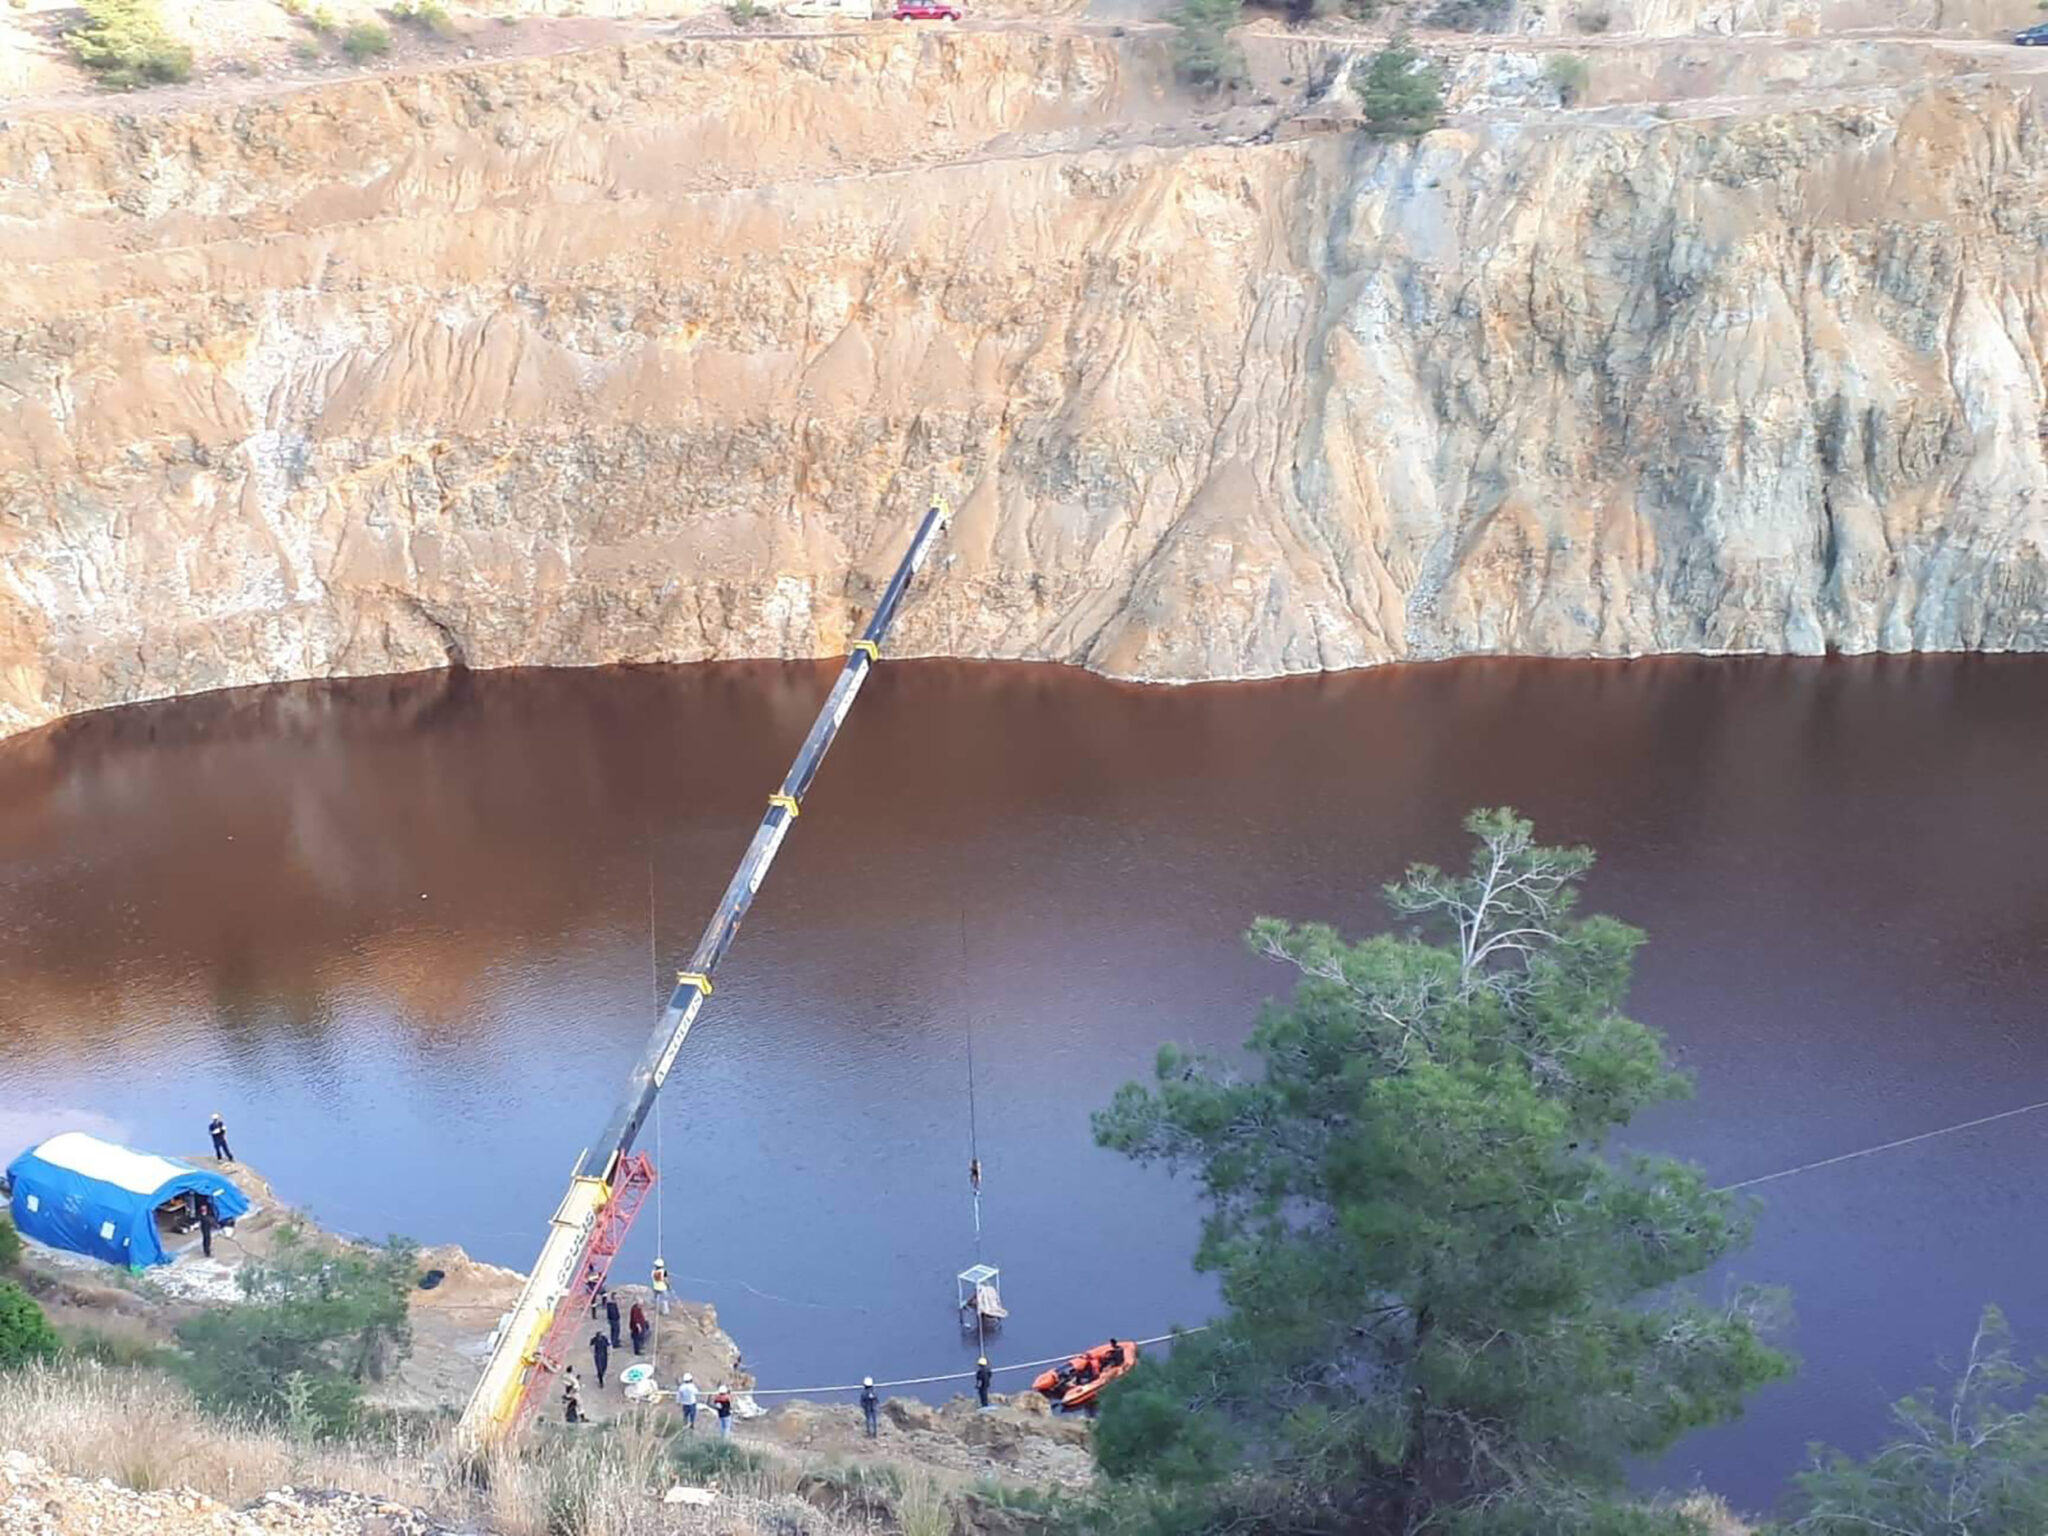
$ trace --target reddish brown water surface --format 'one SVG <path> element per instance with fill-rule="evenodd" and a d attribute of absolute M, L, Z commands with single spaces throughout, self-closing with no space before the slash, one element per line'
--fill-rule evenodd
<path fill-rule="evenodd" d="M 1237 936 L 1258 912 L 1378 927 L 1377 888 L 1411 858 L 1457 858 L 1467 807 L 1515 803 L 1548 835 L 1602 851 L 1590 899 L 1651 931 L 1634 1003 L 1697 1078 L 1698 1092 L 1632 1132 L 1733 1181 L 2047 1096 L 2048 660 L 1950 659 L 1454 663 L 1258 685 L 1146 690 L 1050 668 L 909 663 L 884 667 L 856 708 L 686 1050 L 663 1113 L 660 1238 L 685 1291 L 711 1296 L 767 1386 L 957 1369 L 952 1273 L 976 1255 L 966 1183 L 970 1023 L 986 1184 L 984 1256 L 1003 1267 L 1013 1315 L 997 1363 L 1200 1319 L 1212 1293 L 1187 1267 L 1197 1213 L 1188 1188 L 1094 1149 L 1086 1118 L 1168 1038 L 1229 1046 L 1284 977 L 1245 955 Z M 224 1109 L 238 1150 L 325 1221 L 364 1233 L 406 1232 L 524 1267 L 583 1142 L 595 1134 L 654 1014 L 647 910 L 651 858 L 663 972 L 687 950 L 830 679 L 829 667 L 755 665 L 417 678 L 279 687 L 109 712 L 0 745 L 0 1155 L 57 1125 L 97 1125 L 156 1149 L 201 1147 L 207 1111 Z M 2047 1112 L 1769 1185 L 1756 1242 L 1731 1273 L 1794 1289 L 1801 1377 L 1762 1395 L 1742 1424 L 1688 1439 L 1658 1473 L 1765 1504 L 1816 1436 L 1862 1448 L 1883 1431 L 1885 1404 L 1963 1348 L 1981 1301 L 2006 1305 L 2029 1351 L 2048 1351 Z M 642 1273 L 658 1237 L 650 1211 L 628 1259 Z"/>

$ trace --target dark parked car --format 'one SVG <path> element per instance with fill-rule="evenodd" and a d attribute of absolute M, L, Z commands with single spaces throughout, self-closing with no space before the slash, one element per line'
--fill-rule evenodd
<path fill-rule="evenodd" d="M 2018 32 L 2013 39 L 2015 44 L 2021 46 L 2048 46 L 2048 23 L 2041 23 Z"/>

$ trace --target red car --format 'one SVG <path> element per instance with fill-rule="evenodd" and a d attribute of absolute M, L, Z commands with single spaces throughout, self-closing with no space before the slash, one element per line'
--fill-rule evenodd
<path fill-rule="evenodd" d="M 935 20 L 958 21 L 961 17 L 960 10 L 939 0 L 897 0 L 892 15 L 895 20 Z"/>

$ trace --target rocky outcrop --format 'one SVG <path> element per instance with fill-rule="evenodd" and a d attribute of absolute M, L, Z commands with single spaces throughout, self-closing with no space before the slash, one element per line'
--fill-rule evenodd
<path fill-rule="evenodd" d="M 1964 82 L 1719 112 L 1466 113 L 1414 146 L 1337 132 L 1241 143 L 1171 98 L 1157 36 L 886 33 L 765 42 L 678 41 L 405 78 L 382 76 L 220 110 L 28 116 L 0 135 L 0 652 L 0 727 L 19 729 L 74 709 L 268 679 L 397 669 L 831 653 L 896 557 L 921 500 L 942 491 L 960 507 L 944 570 L 904 612 L 905 650 L 1064 660 L 1139 679 L 1246 677 L 1459 653 L 2038 648 L 2048 639 L 2043 363 L 2048 347 L 2048 187 L 2037 104 L 2020 83 Z"/>

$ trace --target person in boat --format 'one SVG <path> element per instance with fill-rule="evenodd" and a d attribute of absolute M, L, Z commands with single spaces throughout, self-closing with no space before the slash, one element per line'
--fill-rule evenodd
<path fill-rule="evenodd" d="M 1099 1373 L 1095 1360 L 1092 1356 L 1080 1357 L 1072 1378 L 1075 1385 L 1084 1385 L 1096 1379 Z"/>
<path fill-rule="evenodd" d="M 1129 1363 L 1125 1347 L 1113 1335 L 1109 1341 L 1109 1355 L 1107 1363 L 1108 1367 L 1120 1367 Z"/>

